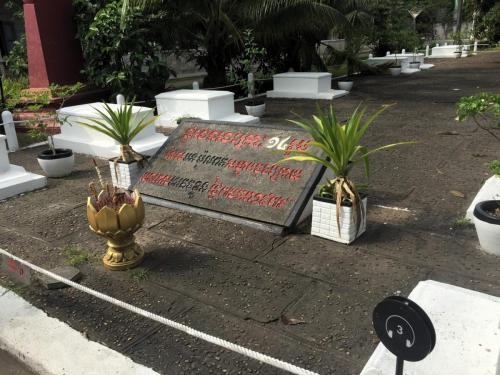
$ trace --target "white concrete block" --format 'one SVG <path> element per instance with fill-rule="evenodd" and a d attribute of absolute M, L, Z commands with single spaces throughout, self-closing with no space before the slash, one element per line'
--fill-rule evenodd
<path fill-rule="evenodd" d="M 23 167 L 15 165 L 10 165 L 6 145 L 6 135 L 0 135 L 0 200 L 23 193 L 45 187 L 47 182 L 46 177 L 28 172 Z"/>
<path fill-rule="evenodd" d="M 104 107 L 103 103 L 93 103 L 88 104 L 61 108 L 58 112 L 58 117 L 63 123 L 60 134 L 54 136 L 54 143 L 57 148 L 67 148 L 71 149 L 75 152 L 105 158 L 112 158 L 119 155 L 119 143 L 107 136 L 94 130 L 79 124 L 79 122 L 89 122 L 90 119 L 100 119 L 99 115 L 96 109 L 103 111 Z M 131 145 L 136 152 L 146 155 L 153 155 L 163 144 L 168 139 L 165 135 L 156 132 L 155 125 L 152 123 L 136 136 Z M 133 111 L 139 120 L 152 109 L 144 107 L 134 106 Z M 118 104 L 108 104 L 114 109 L 118 107 Z"/>
<path fill-rule="evenodd" d="M 347 95 L 349 92 L 345 90 L 333 90 L 331 87 L 332 74 L 323 72 L 318 73 L 314 72 L 289 72 L 287 73 L 281 73 L 273 76 L 273 90 L 267 92 L 267 97 L 272 98 L 295 98 L 318 99 L 322 99 L 329 100 Z"/>
<path fill-rule="evenodd" d="M 258 123 L 259 119 L 256 117 L 235 113 L 234 104 L 234 93 L 227 91 L 205 90 L 188 90 L 184 89 L 161 93 L 155 97 L 157 105 L 159 117 L 157 121 L 157 125 L 163 127 L 173 128 L 177 127 L 177 119 L 184 117 L 192 117 L 204 120 L 224 121 L 240 123 Z"/>
<path fill-rule="evenodd" d="M 427 358 L 419 362 L 404 362 L 404 375 L 498 375 L 500 371 L 500 298 L 451 285 L 428 280 L 420 282 L 408 297 L 421 306 L 431 319 L 436 331 L 436 346 Z M 388 351 L 383 345 L 379 344 L 362 371 L 360 375 L 392 375 L 395 371 L 395 356 Z"/>

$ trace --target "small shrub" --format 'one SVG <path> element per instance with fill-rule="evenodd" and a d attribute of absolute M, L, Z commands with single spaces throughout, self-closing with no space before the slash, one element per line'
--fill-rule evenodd
<path fill-rule="evenodd" d="M 72 266 L 77 266 L 86 263 L 90 260 L 90 254 L 88 251 L 81 249 L 77 247 L 71 246 L 66 249 L 66 254 L 68 261 L 68 263 Z"/>
<path fill-rule="evenodd" d="M 137 268 L 130 271 L 130 278 L 135 281 L 138 282 L 140 282 L 145 281 L 149 279 L 149 270 L 141 267 L 139 268 Z"/>

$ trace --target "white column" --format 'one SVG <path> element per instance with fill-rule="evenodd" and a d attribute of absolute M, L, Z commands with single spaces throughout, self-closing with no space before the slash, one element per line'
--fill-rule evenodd
<path fill-rule="evenodd" d="M 192 85 L 192 89 L 195 90 L 199 90 L 199 85 L 198 81 L 193 81 Z"/>
<path fill-rule="evenodd" d="M 387 51 L 386 54 L 386 56 L 390 56 L 390 51 Z"/>
<path fill-rule="evenodd" d="M 120 94 L 119 93 L 116 97 L 116 103 L 119 105 L 125 105 L 126 103 L 125 104 L 125 99 L 124 95 Z"/>
<path fill-rule="evenodd" d="M 406 53 L 406 50 L 404 49 L 402 49 L 401 53 L 404 54 Z"/>
<path fill-rule="evenodd" d="M 7 149 L 6 146 L 6 136 L 1 134 L 0 135 L 0 176 L 1 178 L 1 174 L 9 170 L 10 166 Z"/>
<path fill-rule="evenodd" d="M 5 133 L 7 141 L 8 149 L 11 152 L 17 151 L 19 148 L 19 146 L 14 123 L 12 113 L 8 111 L 3 111 L 1 115 L 3 124 L 4 124 Z"/>
<path fill-rule="evenodd" d="M 478 44 L 477 39 L 474 43 L 474 45 L 473 52 L 476 53 L 477 53 Z"/>
<path fill-rule="evenodd" d="M 436 47 L 439 47 L 439 43 L 436 43 Z"/>
<path fill-rule="evenodd" d="M 426 45 L 425 53 L 425 57 L 429 57 L 429 53 L 430 49 L 429 45 Z"/>
<path fill-rule="evenodd" d="M 368 57 L 368 59 L 373 59 L 373 55 L 371 52 Z"/>

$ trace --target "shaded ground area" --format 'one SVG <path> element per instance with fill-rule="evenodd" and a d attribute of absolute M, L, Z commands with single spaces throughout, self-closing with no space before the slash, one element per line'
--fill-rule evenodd
<path fill-rule="evenodd" d="M 285 238 L 224 222 L 148 205 L 146 226 L 137 235 L 147 254 L 142 271 L 108 272 L 99 263 L 104 250 L 104 240 L 93 235 L 87 228 L 85 210 L 86 185 L 94 176 L 89 158 L 77 155 L 77 171 L 65 179 L 50 179 L 48 188 L 0 203 L 0 246 L 45 268 L 68 263 L 69 249 L 78 249 L 90 259 L 79 266 L 84 274 L 83 284 L 198 329 L 321 373 L 356 374 L 361 370 L 377 343 L 371 324 L 371 313 L 378 300 L 394 293 L 408 294 L 420 280 L 433 279 L 500 296 L 500 259 L 479 251 L 473 227 L 456 224 L 486 177 L 485 163 L 498 157 L 498 144 L 469 124 L 459 124 L 454 121 L 454 105 L 459 97 L 486 90 L 499 91 L 500 53 L 486 53 L 479 56 L 456 60 L 434 61 L 436 68 L 416 75 L 397 77 L 383 76 L 358 78 L 351 95 L 334 101 L 342 118 L 362 100 L 372 108 L 385 103 L 398 104 L 382 115 L 366 138 L 369 145 L 414 139 L 418 144 L 383 152 L 372 159 L 372 178 L 369 188 L 369 223 L 367 233 L 350 247 L 307 235 L 308 223 Z M 101 342 L 162 373 L 175 374 L 276 374 L 277 370 L 174 331 L 103 303 L 74 290 L 48 291 L 36 284 L 32 287 L 17 289 L 23 296 L 52 316 L 60 318 L 92 339 Z M 303 100 L 268 100 L 268 122 L 280 122 L 293 117 L 292 111 L 308 116 L 315 111 L 316 102 Z M 12 162 L 39 173 L 35 158 L 38 149 L 11 154 Z M 281 317 L 303 320 L 303 324 L 285 325 Z M 463 192 L 465 199 L 451 194 L 452 190 Z"/>
<path fill-rule="evenodd" d="M 8 375 L 36 375 L 28 368 L 21 362 L 16 358 L 11 355 L 7 352 L 0 350 L 0 362 L 1 366 L 0 373 Z"/>

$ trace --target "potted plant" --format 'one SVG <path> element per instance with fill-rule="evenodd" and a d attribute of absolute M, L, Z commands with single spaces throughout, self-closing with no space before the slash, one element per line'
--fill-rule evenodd
<path fill-rule="evenodd" d="M 138 191 L 130 192 L 121 190 L 116 187 L 112 187 L 104 183 L 97 165 L 94 159 L 94 165 L 96 169 L 101 187 L 100 191 L 97 190 L 94 183 L 89 184 L 89 189 L 91 193 L 87 200 L 87 215 L 90 229 L 95 233 L 108 239 L 106 253 L 103 258 L 103 263 L 106 268 L 112 270 L 126 270 L 137 266 L 142 262 L 144 255 L 143 249 L 135 242 L 134 233 L 142 226 L 145 215 L 144 205 Z"/>
<path fill-rule="evenodd" d="M 67 176 L 72 172 L 74 165 L 74 155 L 72 149 L 67 149 L 55 148 L 54 143 L 53 136 L 56 132 L 56 125 L 64 123 L 65 119 L 60 120 L 56 117 L 41 116 L 29 122 L 31 123 L 29 134 L 32 138 L 39 140 L 47 140 L 48 148 L 37 155 L 37 160 L 40 166 L 48 177 L 55 178 Z M 59 108 L 63 107 L 66 100 L 78 92 L 84 86 L 80 83 L 70 86 L 61 86 L 53 85 L 50 87 L 51 93 L 57 93 L 57 98 L 60 102 Z"/>
<path fill-rule="evenodd" d="M 473 220 L 481 246 L 484 250 L 500 256 L 500 233 L 499 216 L 497 208 L 500 204 L 500 161 L 495 160 L 489 163 L 490 170 L 493 175 L 485 182 L 475 197 L 467 212 L 467 217 Z M 498 141 L 500 142 L 500 138 L 495 132 L 493 128 L 500 126 L 500 94 L 484 92 L 476 95 L 461 98 L 457 104 L 457 121 L 464 121 L 471 118 L 477 127 L 485 131 Z M 491 242 L 494 240 L 498 241 L 495 243 Z"/>
<path fill-rule="evenodd" d="M 288 152 L 292 154 L 281 161 L 310 161 L 323 165 L 334 177 L 328 180 L 319 190 L 319 194 L 313 198 L 313 209 L 311 234 L 332 240 L 348 244 L 352 242 L 366 230 L 366 209 L 367 199 L 366 195 L 359 192 L 356 186 L 349 176 L 352 168 L 362 161 L 367 177 L 369 172 L 369 156 L 379 151 L 403 144 L 408 144 L 413 142 L 403 142 L 385 145 L 371 150 L 361 144 L 362 139 L 370 125 L 388 106 L 384 106 L 364 120 L 366 109 L 359 106 L 353 111 L 348 120 L 344 124 L 338 121 L 331 105 L 329 111 L 324 112 L 318 109 L 318 115 L 313 117 L 314 121 L 291 121 L 309 133 L 312 139 L 310 146 L 323 154 L 318 156 L 318 152 L 296 150 Z"/>
<path fill-rule="evenodd" d="M 351 80 L 345 80 L 343 81 L 338 81 L 338 87 L 340 90 L 351 91 L 354 82 Z"/>
<path fill-rule="evenodd" d="M 389 68 L 389 69 L 391 76 L 398 76 L 401 74 L 402 70 L 400 63 L 398 62 L 397 53 L 396 51 L 394 54 L 395 55 L 395 59 L 394 61 Z"/>
<path fill-rule="evenodd" d="M 255 81 L 253 73 L 248 73 L 248 79 L 247 83 L 248 87 L 248 94 L 249 100 L 246 101 L 245 106 L 248 115 L 257 117 L 261 117 L 264 115 L 266 106 L 265 102 L 263 100 L 255 98 Z"/>
<path fill-rule="evenodd" d="M 101 118 L 95 119 L 89 119 L 89 122 L 78 122 L 82 125 L 88 127 L 105 135 L 117 141 L 120 146 L 120 152 L 118 157 L 109 160 L 112 179 L 114 186 L 125 189 L 131 189 L 137 182 L 138 177 L 147 159 L 142 155 L 134 151 L 130 144 L 135 137 L 144 129 L 155 121 L 157 116 L 152 116 L 154 108 L 142 115 L 136 110 L 139 108 L 134 106 L 134 100 L 129 104 L 117 105 L 114 110 L 108 103 L 103 103 L 104 109 L 94 108 Z"/>
<path fill-rule="evenodd" d="M 413 61 L 409 62 L 409 68 L 414 69 L 419 69 L 421 64 L 418 60 L 417 62 L 417 54 L 418 50 L 416 46 L 413 51 L 412 60 Z"/>

